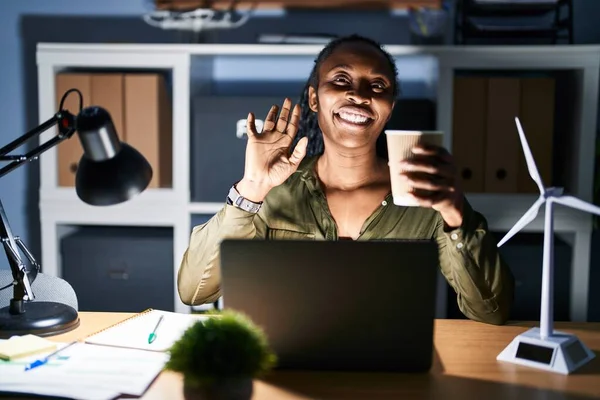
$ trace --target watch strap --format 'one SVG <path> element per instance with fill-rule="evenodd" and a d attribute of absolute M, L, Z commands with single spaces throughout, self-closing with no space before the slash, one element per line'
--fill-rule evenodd
<path fill-rule="evenodd" d="M 257 213 L 260 209 L 262 205 L 262 202 L 257 203 L 250 200 L 244 197 L 237 191 L 236 184 L 234 184 L 230 189 L 227 198 L 227 204 L 232 205 L 236 207 L 251 213 Z"/>

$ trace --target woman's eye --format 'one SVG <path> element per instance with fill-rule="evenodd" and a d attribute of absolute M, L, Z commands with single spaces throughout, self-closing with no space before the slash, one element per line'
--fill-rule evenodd
<path fill-rule="evenodd" d="M 385 85 L 381 83 L 373 83 L 372 86 L 373 90 L 378 91 L 382 91 L 386 89 Z"/>
<path fill-rule="evenodd" d="M 349 82 L 349 81 L 346 77 L 340 76 L 334 78 L 334 82 L 337 84 L 348 84 Z"/>

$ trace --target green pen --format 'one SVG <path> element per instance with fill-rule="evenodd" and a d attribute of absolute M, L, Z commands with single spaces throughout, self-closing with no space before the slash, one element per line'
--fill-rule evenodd
<path fill-rule="evenodd" d="M 148 344 L 150 344 L 154 342 L 157 336 L 157 334 L 156 333 L 159 327 L 159 326 L 163 319 L 163 315 L 161 315 L 152 333 L 149 334 L 148 340 Z"/>

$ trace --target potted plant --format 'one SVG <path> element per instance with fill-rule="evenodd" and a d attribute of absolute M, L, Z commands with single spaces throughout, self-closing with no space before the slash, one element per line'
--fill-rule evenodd
<path fill-rule="evenodd" d="M 170 358 L 165 367 L 165 369 L 182 373 L 184 380 L 184 398 L 189 399 L 230 399 L 235 400 L 250 399 L 253 391 L 253 378 L 260 377 L 275 365 L 276 357 L 269 347 L 264 331 L 243 314 L 229 310 L 213 313 L 208 319 L 194 323 L 169 350 Z"/>

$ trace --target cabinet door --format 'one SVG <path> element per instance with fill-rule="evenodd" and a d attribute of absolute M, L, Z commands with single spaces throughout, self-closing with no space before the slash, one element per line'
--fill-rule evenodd
<path fill-rule="evenodd" d="M 63 239 L 61 245 L 61 252 L 63 264 L 63 278 L 72 285 L 78 297 L 80 311 L 127 312 L 140 312 L 147 308 L 153 308 L 174 311 L 173 245 L 172 230 L 164 228 L 101 227 L 85 227 Z"/>

